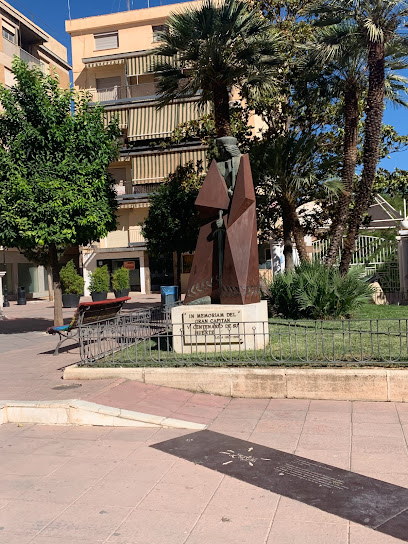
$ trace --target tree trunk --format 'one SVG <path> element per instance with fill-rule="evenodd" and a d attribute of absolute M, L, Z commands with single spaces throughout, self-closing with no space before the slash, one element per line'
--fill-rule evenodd
<path fill-rule="evenodd" d="M 363 216 L 368 207 L 379 159 L 379 150 L 383 117 L 384 101 L 385 59 L 385 50 L 384 43 L 376 43 L 370 42 L 368 54 L 369 80 L 369 86 L 367 98 L 367 106 L 364 136 L 363 165 L 363 170 L 359 187 L 355 201 L 355 207 L 349 219 L 348 233 L 344 245 L 340 266 L 340 271 L 342 275 L 346 274 L 349 268 L 356 241 Z"/>
<path fill-rule="evenodd" d="M 346 83 L 345 96 L 345 108 L 344 119 L 345 127 L 343 149 L 343 159 L 342 180 L 345 191 L 341 196 L 335 210 L 335 214 L 330 231 L 330 243 L 325 258 L 325 264 L 330 267 L 335 264 L 341 244 L 343 235 L 349 218 L 353 187 L 353 180 L 355 172 L 357 159 L 358 125 L 359 117 L 357 84 L 354 80 Z"/>
<path fill-rule="evenodd" d="M 285 271 L 294 270 L 293 250 L 293 246 L 291 232 L 290 222 L 287 217 L 283 216 L 282 218 L 283 222 L 283 234 L 284 248 L 283 252 L 285 259 Z"/>
<path fill-rule="evenodd" d="M 299 217 L 296 210 L 295 204 L 289 201 L 284 200 L 281 205 L 282 209 L 283 221 L 287 221 L 288 225 L 288 229 L 291 234 L 293 234 L 300 261 L 303 262 L 308 260 L 308 255 L 306 245 L 304 239 L 304 231 L 302 225 L 300 224 Z"/>
<path fill-rule="evenodd" d="M 47 276 L 47 286 L 49 294 L 49 301 L 53 301 L 54 299 L 54 295 L 52 281 L 52 277 L 50 264 L 46 266 Z"/>
<path fill-rule="evenodd" d="M 54 326 L 63 326 L 62 301 L 62 292 L 60 284 L 60 268 L 57 249 L 55 245 L 51 244 L 49 249 L 50 257 L 50 261 L 53 277 L 54 304 Z"/>
<path fill-rule="evenodd" d="M 216 133 L 217 137 L 232 136 L 230 120 L 229 93 L 227 87 L 223 86 L 218 86 L 213 89 L 214 114 L 215 122 Z"/>

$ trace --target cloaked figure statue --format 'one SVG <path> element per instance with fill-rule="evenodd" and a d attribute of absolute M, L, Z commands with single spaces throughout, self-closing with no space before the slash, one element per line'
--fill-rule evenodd
<path fill-rule="evenodd" d="M 240 305 L 259 302 L 260 298 L 255 194 L 248 155 L 242 155 L 239 150 L 236 139 L 232 137 L 217 138 L 219 154 L 218 161 L 213 160 L 195 203 L 200 215 L 201 225 L 184 304 L 235 304 Z"/>

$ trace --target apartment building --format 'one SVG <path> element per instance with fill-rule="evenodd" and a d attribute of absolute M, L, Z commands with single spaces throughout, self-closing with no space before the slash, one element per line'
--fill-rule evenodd
<path fill-rule="evenodd" d="M 46 73 L 50 70 L 54 70 L 59 77 L 61 86 L 67 87 L 69 83 L 69 74 L 71 67 L 67 61 L 67 49 L 50 35 L 36 24 L 3 0 L 0 0 L 0 83 L 10 87 L 15 83 L 12 72 L 12 62 L 15 56 L 19 57 L 31 66 L 37 65 Z M 23 286 L 28 294 L 35 297 L 47 295 L 48 289 L 47 274 L 45 268 L 31 263 L 15 249 L 8 249 L 0 248 L 0 269 L 6 269 L 6 277 L 8 292 L 12 295 L 16 295 L 18 286 Z"/>
<path fill-rule="evenodd" d="M 119 205 L 117 230 L 90 247 L 82 249 L 85 281 L 88 272 L 105 263 L 112 270 L 124 265 L 130 269 L 131 288 L 143 293 L 158 289 L 159 285 L 168 283 L 172 272 L 172 262 L 167 263 L 167 267 L 149 258 L 140 226 L 147 215 L 149 206 L 148 195 L 179 165 L 192 161 L 201 161 L 206 166 L 205 149 L 200 141 L 192 141 L 182 145 L 163 147 L 163 143 L 179 124 L 196 119 L 208 110 L 198 108 L 198 96 L 176 101 L 158 111 L 155 76 L 151 71 L 153 59 L 150 51 L 157 46 L 159 34 L 171 12 L 183 10 L 195 2 L 189 2 L 123 12 L 66 21 L 66 30 L 71 35 L 72 49 L 73 77 L 75 88 L 89 91 L 93 101 L 101 103 L 107 112 L 107 119 L 117 116 L 123 135 L 123 144 L 118 161 L 109 167 L 116 181 Z M 184 272 L 187 273 L 192 259 L 186 256 L 184 260 Z"/>

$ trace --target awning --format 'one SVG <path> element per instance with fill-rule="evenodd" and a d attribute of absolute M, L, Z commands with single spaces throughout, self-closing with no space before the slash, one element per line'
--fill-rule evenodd
<path fill-rule="evenodd" d="M 84 64 L 88 68 L 92 68 L 101 66 L 116 65 L 124 64 L 125 63 L 125 59 L 109 59 L 111 60 L 106 60 L 96 61 L 89 63 Z"/>
<path fill-rule="evenodd" d="M 209 105 L 200 106 L 196 100 L 193 101 L 186 101 L 169 104 L 158 110 L 155 105 L 148 105 L 130 109 L 129 114 L 129 125 L 128 136 L 129 140 L 139 140 L 157 138 L 169 136 L 178 125 L 196 119 L 209 112 Z"/>
<path fill-rule="evenodd" d="M 127 128 L 128 124 L 128 109 L 116 109 L 114 110 L 109 110 L 105 111 L 105 123 L 106 127 L 114 118 L 117 118 L 119 123 L 119 127 L 122 128 Z"/>
<path fill-rule="evenodd" d="M 197 149 L 193 149 L 178 151 L 170 151 L 159 153 L 140 154 L 132 157 L 132 181 L 137 184 L 157 182 L 161 181 L 176 170 L 179 165 L 184 165 L 191 161 L 195 163 L 198 161 L 202 161 L 204 168 L 206 164 L 206 150 L 203 148 Z"/>
<path fill-rule="evenodd" d="M 126 72 L 128 77 L 133 76 L 137 76 L 147 74 L 152 72 L 153 67 L 155 63 L 160 62 L 162 63 L 169 62 L 169 58 L 161 55 L 155 55 L 152 53 L 140 56 L 133 57 L 126 59 Z M 177 56 L 172 58 L 176 61 Z"/>

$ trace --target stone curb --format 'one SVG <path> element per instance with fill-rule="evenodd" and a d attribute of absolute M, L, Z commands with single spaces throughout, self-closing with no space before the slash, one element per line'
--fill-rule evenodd
<path fill-rule="evenodd" d="M 114 379 L 120 378 L 150 384 L 229 397 L 256 398 L 290 398 L 332 400 L 348 400 L 408 402 L 408 369 L 369 368 L 365 369 L 331 368 L 311 369 L 299 368 L 184 368 L 86 368 L 75 365 L 65 368 L 63 378 L 67 380 Z"/>
<path fill-rule="evenodd" d="M 59 401 L 22 401 L 0 400 L 0 425 L 4 423 L 31 423 L 53 425 L 90 425 L 124 427 L 150 427 L 171 428 L 195 430 L 205 430 L 206 425 L 187 421 L 131 411 L 75 399 Z"/>

